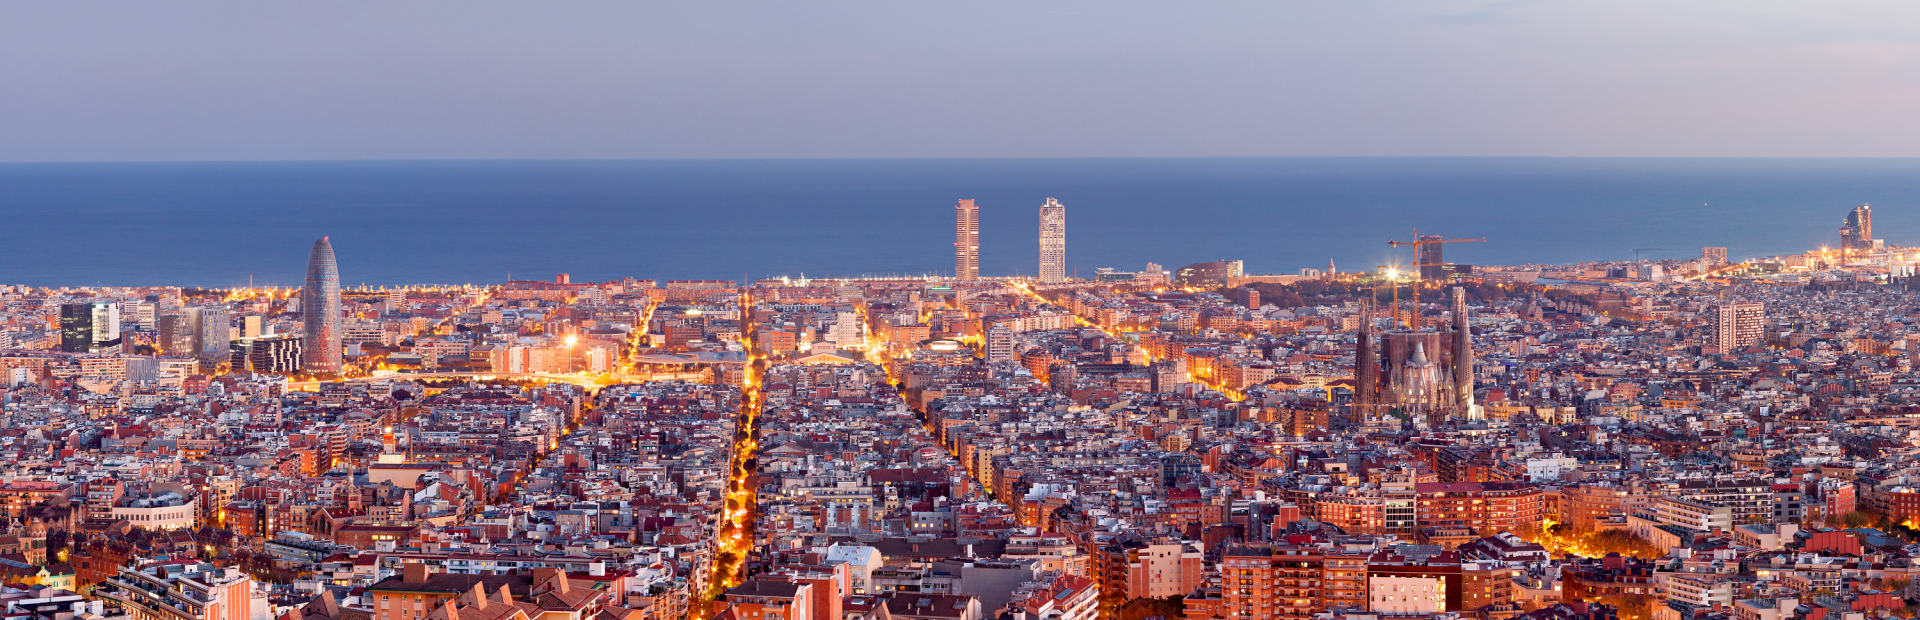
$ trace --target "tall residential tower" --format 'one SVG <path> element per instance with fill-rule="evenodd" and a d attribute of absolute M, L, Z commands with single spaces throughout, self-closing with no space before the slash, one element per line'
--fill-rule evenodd
<path fill-rule="evenodd" d="M 978 209 L 973 199 L 961 199 L 956 207 L 955 275 L 958 280 L 973 280 L 978 279 L 979 245 Z"/>
<path fill-rule="evenodd" d="M 327 236 L 315 242 L 311 251 L 306 280 L 301 299 L 304 331 L 302 345 L 305 371 L 318 374 L 337 374 L 341 371 L 343 348 L 341 326 L 341 300 L 339 278 L 333 250 Z"/>
<path fill-rule="evenodd" d="M 1066 282 L 1065 238 L 1066 234 L 1066 207 L 1050 196 L 1040 208 L 1039 223 L 1039 279 L 1041 284 L 1051 284 Z"/>

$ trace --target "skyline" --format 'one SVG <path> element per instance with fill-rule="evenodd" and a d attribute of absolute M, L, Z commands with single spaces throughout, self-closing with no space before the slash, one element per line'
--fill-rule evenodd
<path fill-rule="evenodd" d="M 728 5 L 645 6 L 605 3 L 531 7 L 484 3 L 213 3 L 187 6 L 123 3 L 111 12 L 67 3 L 15 3 L 0 8 L 0 79 L 11 85 L 0 114 L 34 121 L 0 127 L 0 161 L 138 161 L 874 157 L 1475 156 L 1920 156 L 1920 120 L 1907 113 L 1920 98 L 1920 23 L 1912 6 L 1890 3 L 1634 3 L 1422 2 L 1383 7 L 1232 2 L 1193 6 L 1053 1 L 932 6 L 840 1 L 750 10 Z"/>
<path fill-rule="evenodd" d="M 0 602 L 18 620 L 1920 620 L 1920 115 L 1920 5 L 1893 2 L 1424 0 L 1388 4 L 1098 1 L 700 3 L 299 0 L 0 4 L 0 307 Z"/>
<path fill-rule="evenodd" d="M 1383 246 L 1411 232 L 1490 240 L 1447 248 L 1447 258 L 1475 265 L 1633 258 L 1632 248 L 1728 247 L 1731 260 L 1839 245 L 1836 210 L 1871 203 L 1880 235 L 1894 241 L 1920 239 L 1920 162 L 1871 160 L 1339 159 L 1283 159 L 468 162 L 0 165 L 0 197 L 18 208 L 9 223 L 23 230 L 57 231 L 78 217 L 99 250 L 72 253 L 55 233 L 16 238 L 14 258 L 0 265 L 0 282 L 41 285 L 143 284 L 161 281 L 188 286 L 299 285 L 301 266 L 279 259 L 280 248 L 332 234 L 349 286 L 497 282 L 512 274 L 572 273 L 583 280 L 653 274 L 707 278 L 952 273 L 952 206 L 960 196 L 978 199 L 982 275 L 1035 274 L 1035 209 L 1048 195 L 1074 207 L 1068 273 L 1236 258 L 1255 274 L 1313 268 L 1410 262 L 1412 253 Z M 217 235 L 222 251 L 207 253 L 192 235 Z M 528 243 L 471 243 L 509 232 Z M 1642 258 L 1679 258 L 1693 251 L 1652 250 Z M 646 248 L 646 252 L 602 252 L 620 246 Z"/>

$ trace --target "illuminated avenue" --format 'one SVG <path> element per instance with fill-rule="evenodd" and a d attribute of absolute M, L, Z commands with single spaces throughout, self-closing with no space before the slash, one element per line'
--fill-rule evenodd
<path fill-rule="evenodd" d="M 17 617 L 208 620 L 640 620 L 679 618 L 750 620 L 1274 618 L 1294 619 L 1769 620 L 1904 616 L 1920 537 L 1920 390 L 1920 313 L 1909 290 L 1920 252 L 1874 239 L 1869 206 L 1846 212 L 1838 246 L 1737 262 L 1710 246 L 1698 258 L 1501 266 L 1444 262 L 1442 245 L 1499 240 L 1382 233 L 1405 263 L 1258 275 L 1234 259 L 1133 271 L 1072 268 L 1065 203 L 1046 198 L 1038 220 L 1039 277 L 979 276 L 979 204 L 957 203 L 953 253 L 956 278 L 573 281 L 569 276 L 478 285 L 346 289 L 328 238 L 309 250 L 302 288 L 0 287 L 0 356 L 7 418 L 0 563 L 14 575 L 4 591 Z"/>

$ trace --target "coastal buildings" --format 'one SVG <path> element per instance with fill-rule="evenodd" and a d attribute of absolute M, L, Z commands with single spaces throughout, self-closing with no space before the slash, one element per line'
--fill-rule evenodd
<path fill-rule="evenodd" d="M 954 277 L 958 280 L 965 281 L 974 280 L 979 277 L 979 231 L 978 208 L 973 199 L 960 199 L 955 208 L 955 264 Z"/>
<path fill-rule="evenodd" d="M 339 275 L 332 246 L 327 236 L 315 242 L 311 250 L 307 268 L 305 285 L 301 292 L 303 335 L 303 350 L 304 370 L 322 376 L 340 373 L 342 365 L 342 343 Z"/>
<path fill-rule="evenodd" d="M 1874 250 L 1876 245 L 1872 235 L 1872 214 L 1870 205 L 1863 204 L 1849 211 L 1844 223 L 1839 230 L 1842 251 L 1848 253 L 1865 253 Z"/>
<path fill-rule="evenodd" d="M 1727 248 L 1723 247 L 1703 247 L 1702 250 L 1701 260 L 1705 266 L 1712 267 L 1726 264 L 1728 260 Z"/>
<path fill-rule="evenodd" d="M 1040 208 L 1039 217 L 1039 283 L 1044 284 L 1056 284 L 1067 281 L 1066 260 L 1066 207 L 1050 196 Z"/>
<path fill-rule="evenodd" d="M 1737 620 L 1743 608 L 1800 620 L 1891 608 L 1916 556 L 1901 524 L 1920 513 L 1914 296 L 1891 272 L 1728 266 L 1708 272 L 1691 259 L 1661 262 L 1676 278 L 1617 277 L 1629 262 L 1497 267 L 1390 311 L 1371 274 L 1217 282 L 1237 270 L 1225 261 L 1186 272 L 1175 290 L 1159 268 L 1041 286 L 1027 278 L 770 279 L 757 281 L 541 278 L 494 285 L 341 290 L 342 376 L 311 382 L 294 365 L 312 304 L 290 290 L 0 287 L 0 330 L 31 347 L 0 352 L 5 530 L 0 532 L 0 568 L 20 581 L 95 592 L 103 608 L 74 616 L 225 620 L 202 587 L 252 576 L 249 614 L 292 620 L 619 620 L 764 618 L 1419 618 L 1423 620 Z M 59 352 L 67 305 L 153 306 L 152 323 L 122 313 L 123 352 Z M 176 351 L 154 346 L 184 332 L 188 341 L 238 335 L 221 365 L 205 366 L 194 343 Z M 1800 596 L 1825 612 L 1768 602 Z"/>

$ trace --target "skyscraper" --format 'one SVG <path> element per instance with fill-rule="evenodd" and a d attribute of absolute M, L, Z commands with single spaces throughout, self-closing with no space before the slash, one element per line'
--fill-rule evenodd
<path fill-rule="evenodd" d="M 1713 306 L 1709 313 L 1709 343 L 1717 347 L 1721 353 L 1729 353 L 1761 342 L 1764 337 L 1766 316 L 1764 305 L 1759 303 L 1732 303 Z"/>
<path fill-rule="evenodd" d="M 333 250 L 327 236 L 315 242 L 311 251 L 305 285 L 302 291 L 303 343 L 302 357 L 307 371 L 320 374 L 337 374 L 342 366 L 341 304 L 339 278 Z"/>
<path fill-rule="evenodd" d="M 217 367 L 231 358 L 231 321 L 229 311 L 224 307 L 191 307 L 183 309 L 186 323 L 190 333 L 190 352 L 181 350 L 181 354 L 191 355 L 201 360 L 203 372 L 214 372 Z"/>
<path fill-rule="evenodd" d="M 955 278 L 961 280 L 974 280 L 978 278 L 979 244 L 978 209 L 973 199 L 961 199 L 956 207 Z"/>
<path fill-rule="evenodd" d="M 122 343 L 120 331 L 120 306 L 116 303 L 73 303 L 61 305 L 59 320 L 61 335 L 60 350 L 64 352 L 117 354 Z"/>
<path fill-rule="evenodd" d="M 1870 205 L 1862 205 L 1852 209 L 1846 219 L 1845 223 L 1839 230 L 1842 241 L 1841 246 L 1843 250 L 1861 252 L 1873 250 L 1872 227 L 1872 219 Z"/>
<path fill-rule="evenodd" d="M 1054 198 L 1049 197 L 1040 209 L 1039 220 L 1039 278 L 1042 285 L 1066 282 L 1065 240 L 1066 232 L 1066 216 L 1065 207 Z"/>
<path fill-rule="evenodd" d="M 60 351 L 71 353 L 85 353 L 90 349 L 93 338 L 93 319 L 92 304 L 82 303 L 72 303 L 60 305 L 59 323 L 61 336 Z"/>

